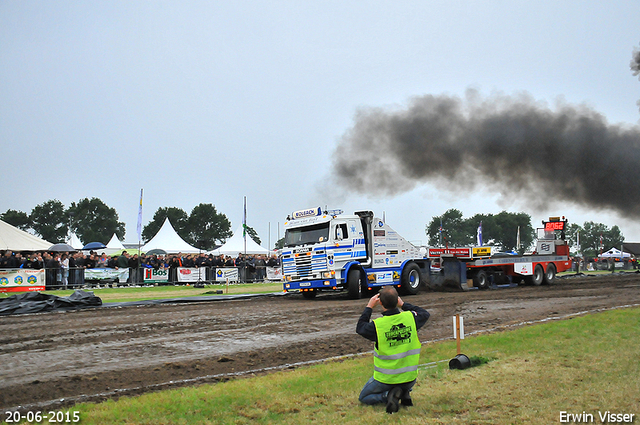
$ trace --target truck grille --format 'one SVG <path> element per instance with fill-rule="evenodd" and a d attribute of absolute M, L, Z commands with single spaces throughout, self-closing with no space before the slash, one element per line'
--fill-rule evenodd
<path fill-rule="evenodd" d="M 302 278 L 307 277 L 311 274 L 312 270 L 312 261 L 311 256 L 300 256 L 295 259 L 296 271 L 298 276 Z"/>

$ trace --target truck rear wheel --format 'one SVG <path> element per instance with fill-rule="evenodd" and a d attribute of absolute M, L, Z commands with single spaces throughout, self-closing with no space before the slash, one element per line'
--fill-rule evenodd
<path fill-rule="evenodd" d="M 556 274 L 556 269 L 554 263 L 549 263 L 551 264 L 548 264 L 546 272 L 544 276 L 544 281 L 543 283 L 547 285 L 553 284 L 555 280 Z"/>
<path fill-rule="evenodd" d="M 540 264 L 539 264 L 535 266 L 534 271 L 532 276 L 527 276 L 525 279 L 526 283 L 531 285 L 538 286 L 542 284 L 544 277 L 545 274 L 543 268 Z"/>
<path fill-rule="evenodd" d="M 420 269 L 417 264 L 413 263 L 409 263 L 403 270 L 401 277 L 401 288 L 403 293 L 406 294 L 413 295 L 417 294 L 421 283 L 421 274 Z"/>
<path fill-rule="evenodd" d="M 481 270 L 480 269 L 473 280 L 474 281 L 474 285 L 480 289 L 488 289 L 489 287 L 489 279 L 488 275 L 485 270 Z"/>
<path fill-rule="evenodd" d="M 350 299 L 360 299 L 362 296 L 362 275 L 360 271 L 356 268 L 352 268 L 348 271 L 347 278 L 347 287 L 348 295 Z"/>

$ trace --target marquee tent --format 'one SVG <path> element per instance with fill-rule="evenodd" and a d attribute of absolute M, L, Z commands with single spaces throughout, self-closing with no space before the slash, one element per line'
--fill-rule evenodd
<path fill-rule="evenodd" d="M 625 252 L 623 254 L 623 252 L 619 250 L 614 247 L 611 248 L 611 249 L 597 256 L 600 258 L 630 258 L 632 254 Z"/>
<path fill-rule="evenodd" d="M 183 240 L 176 232 L 172 226 L 168 218 L 166 218 L 161 228 L 154 237 L 145 244 L 141 249 L 142 252 L 146 252 L 155 249 L 161 249 L 169 253 L 195 253 L 202 252 L 197 248 L 193 247 Z"/>
<path fill-rule="evenodd" d="M 98 250 L 101 254 L 101 252 L 105 252 L 108 255 L 114 255 L 112 254 L 118 253 L 125 249 L 124 245 L 123 245 L 117 237 L 115 233 L 114 233 L 112 237 L 108 243 L 107 244 L 105 249 Z"/>
<path fill-rule="evenodd" d="M 70 236 L 70 237 L 67 238 L 65 242 L 70 245 L 75 249 L 77 250 L 81 250 L 82 249 L 84 245 L 79 239 L 76 234 L 72 232 Z"/>
<path fill-rule="evenodd" d="M 7 223 L 0 220 L 0 250 L 25 251 L 45 251 L 52 246 L 52 243 L 30 234 Z"/>
<path fill-rule="evenodd" d="M 259 245 L 247 234 L 246 241 L 246 252 L 245 247 L 242 226 L 241 224 L 231 238 L 224 244 L 221 247 L 209 252 L 215 255 L 225 254 L 223 255 L 235 256 L 239 253 L 245 253 L 254 255 L 259 254 L 269 255 L 269 250 Z"/>

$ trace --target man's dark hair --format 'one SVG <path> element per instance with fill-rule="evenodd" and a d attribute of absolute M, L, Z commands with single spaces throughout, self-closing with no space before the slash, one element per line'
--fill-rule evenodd
<path fill-rule="evenodd" d="M 385 309 L 392 309 L 397 307 L 398 301 L 398 294 L 394 286 L 386 286 L 380 290 L 379 297 L 380 301 L 382 305 Z"/>

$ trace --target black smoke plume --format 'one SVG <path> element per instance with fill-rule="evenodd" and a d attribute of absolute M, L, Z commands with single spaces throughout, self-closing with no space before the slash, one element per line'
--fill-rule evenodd
<path fill-rule="evenodd" d="M 552 108 L 525 94 L 513 96 L 495 95 L 484 97 L 469 89 L 465 98 L 427 95 L 413 99 L 406 108 L 392 110 L 380 108 L 363 109 L 356 113 L 354 126 L 343 135 L 333 155 L 334 174 L 340 187 L 371 196 L 392 196 L 408 191 L 422 183 L 434 183 L 438 187 L 456 193 L 461 197 L 479 190 L 483 193 L 500 193 L 505 201 L 512 201 L 526 208 L 542 209 L 560 203 L 570 203 L 600 210 L 612 210 L 627 218 L 640 218 L 640 128 L 636 126 L 611 125 L 601 114 L 586 106 L 562 103 Z"/>
<path fill-rule="evenodd" d="M 640 49 L 634 47 L 634 49 L 632 55 L 632 59 L 630 63 L 630 67 L 633 75 L 636 76 L 640 76 Z M 637 103 L 640 108 L 640 99 Z"/>
<path fill-rule="evenodd" d="M 633 75 L 635 76 L 639 76 L 640 74 L 640 49 L 636 47 L 635 46 L 632 55 L 632 59 L 630 65 L 631 70 Z"/>

